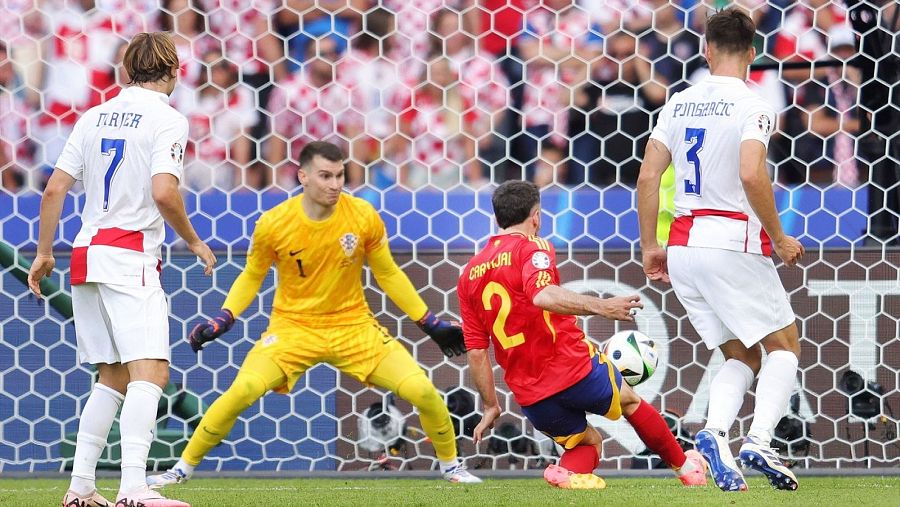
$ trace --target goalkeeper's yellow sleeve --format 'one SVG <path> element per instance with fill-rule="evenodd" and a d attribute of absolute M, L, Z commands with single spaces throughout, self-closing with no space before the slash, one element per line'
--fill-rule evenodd
<path fill-rule="evenodd" d="M 426 304 L 418 294 L 407 276 L 394 261 L 386 241 L 378 247 L 368 253 L 368 262 L 378 284 L 396 305 L 412 319 L 418 321 L 427 313 L 428 309 Z"/>
<path fill-rule="evenodd" d="M 224 302 L 222 308 L 231 311 L 232 315 L 236 318 L 251 304 L 258 294 L 260 288 L 265 278 L 265 272 L 261 276 L 250 271 L 243 271 L 234 282 L 230 289 Z"/>
<path fill-rule="evenodd" d="M 221 308 L 231 311 L 233 317 L 237 318 L 253 301 L 258 294 L 260 288 L 275 258 L 274 249 L 270 246 L 271 230 L 275 226 L 268 211 L 257 221 L 252 238 L 244 269 L 232 285 Z"/>
<path fill-rule="evenodd" d="M 664 248 L 668 241 L 671 225 L 674 221 L 675 211 L 674 198 L 676 191 L 674 166 L 670 165 L 663 173 L 660 184 L 659 197 L 659 211 L 657 225 L 657 241 Z"/>

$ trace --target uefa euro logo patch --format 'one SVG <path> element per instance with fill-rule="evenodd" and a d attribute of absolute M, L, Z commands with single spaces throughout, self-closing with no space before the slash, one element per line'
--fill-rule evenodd
<path fill-rule="evenodd" d="M 758 127 L 760 131 L 767 134 L 770 133 L 772 126 L 772 122 L 768 115 L 762 113 L 758 118 Z"/>
<path fill-rule="evenodd" d="M 541 251 L 536 251 L 532 256 L 531 260 L 532 264 L 535 268 L 543 270 L 549 268 L 551 263 L 549 257 L 546 253 Z"/>
<path fill-rule="evenodd" d="M 176 164 L 180 164 L 182 162 L 184 151 L 182 145 L 177 142 L 172 145 L 170 152 L 172 159 Z"/>
<path fill-rule="evenodd" d="M 358 245 L 358 238 L 355 234 L 351 233 L 344 233 L 339 239 L 340 246 L 347 257 L 352 257 Z"/>

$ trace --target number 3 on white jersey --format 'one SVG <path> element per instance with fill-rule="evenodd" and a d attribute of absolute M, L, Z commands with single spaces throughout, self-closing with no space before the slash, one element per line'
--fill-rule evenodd
<path fill-rule="evenodd" d="M 694 179 L 693 183 L 689 178 L 684 180 L 684 188 L 685 194 L 689 194 L 701 196 L 701 163 L 698 155 L 702 148 L 705 138 L 706 128 L 685 128 L 685 142 L 693 145 L 686 152 L 687 161 L 694 167 Z"/>

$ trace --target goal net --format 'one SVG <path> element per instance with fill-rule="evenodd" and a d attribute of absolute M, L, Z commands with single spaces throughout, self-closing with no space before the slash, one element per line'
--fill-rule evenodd
<path fill-rule="evenodd" d="M 79 415 L 91 388 L 94 371 L 76 361 L 74 327 L 67 309 L 38 303 L 16 276 L 16 260 L 34 256 L 41 190 L 74 122 L 83 110 L 115 95 L 127 78 L 120 64 L 126 40 L 140 31 L 170 30 L 183 62 L 172 104 L 191 121 L 183 187 L 191 222 L 219 254 L 220 264 L 210 279 L 170 230 L 162 274 L 171 309 L 172 381 L 160 405 L 151 465 L 162 468 L 176 460 L 206 407 L 227 389 L 250 348 L 266 327 L 274 293 L 273 273 L 234 329 L 196 356 L 184 340 L 191 327 L 217 310 L 243 265 L 250 236 L 260 213 L 298 192 L 296 154 L 312 138 L 336 141 L 348 154 L 348 191 L 372 202 L 386 222 L 394 255 L 434 312 L 457 318 L 456 283 L 461 267 L 494 229 L 489 197 L 495 183 L 525 177 L 542 186 L 544 236 L 556 246 L 564 286 L 580 292 L 603 295 L 640 294 L 646 306 L 631 325 L 594 318 L 581 319 L 589 337 L 599 344 L 619 329 L 639 329 L 654 340 L 660 352 L 659 369 L 637 392 L 665 414 L 679 440 L 688 446 L 706 416 L 710 380 L 724 359 L 704 347 L 669 286 L 647 283 L 640 265 L 634 183 L 654 118 L 666 98 L 706 75 L 702 43 L 704 17 L 726 1 L 516 0 L 134 0 L 0 0 L 0 157 L 3 264 L 0 297 L 0 471 L 58 471 L 70 466 Z M 797 466 L 824 468 L 900 467 L 900 298 L 898 102 L 897 4 L 887 1 L 836 2 L 825 0 L 737 0 L 757 23 L 757 58 L 750 85 L 780 112 L 768 159 L 783 227 L 806 245 L 807 254 L 799 268 L 778 267 L 801 327 L 802 353 L 795 394 L 775 433 L 775 446 Z M 296 471 L 427 470 L 437 466 L 412 406 L 321 365 L 309 371 L 289 396 L 270 394 L 244 412 L 232 432 L 205 460 L 200 470 Z M 458 446 L 470 467 L 498 470 L 539 468 L 557 456 L 554 444 L 532 429 L 495 369 L 504 413 L 488 442 L 476 449 L 470 436 L 481 409 L 463 357 L 450 360 L 386 297 L 366 272 L 367 298 L 378 320 L 402 340 L 447 399 L 458 434 Z M 639 470 L 659 465 L 626 422 L 592 418 L 605 436 L 602 467 Z M 84 197 L 78 190 L 66 201 L 56 248 L 60 252 L 55 280 L 64 295 L 69 289 L 66 252 L 78 230 Z M 731 432 L 733 443 L 748 430 L 754 399 L 749 395 Z M 102 464 L 116 467 L 120 455 L 115 428 Z M 664 194 L 660 225 L 671 220 Z"/>

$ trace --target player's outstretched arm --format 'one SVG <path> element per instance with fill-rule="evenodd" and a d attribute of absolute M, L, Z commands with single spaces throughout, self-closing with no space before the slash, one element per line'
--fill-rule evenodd
<path fill-rule="evenodd" d="M 426 304 L 418 294 L 409 279 L 394 261 L 387 244 L 385 243 L 368 254 L 368 261 L 377 282 L 394 303 L 411 318 L 415 320 L 420 329 L 436 342 L 446 356 L 452 357 L 466 353 L 462 329 L 457 323 L 439 319 L 428 309 Z"/>
<path fill-rule="evenodd" d="M 470 374 L 482 400 L 483 410 L 483 417 L 474 430 L 473 435 L 474 442 L 477 446 L 484 438 L 484 434 L 493 427 L 496 420 L 502 412 L 496 394 L 493 371 L 487 349 L 475 349 L 468 352 L 468 362 Z"/>
<path fill-rule="evenodd" d="M 785 234 L 782 227 L 775 203 L 772 184 L 765 166 L 766 152 L 766 146 L 757 140 L 750 139 L 742 142 L 740 148 L 740 178 L 749 203 L 759 219 L 766 232 L 772 240 L 776 252 L 786 265 L 793 266 L 802 258 L 805 250 L 798 240 Z"/>
<path fill-rule="evenodd" d="M 42 195 L 39 222 L 39 234 L 36 258 L 31 266 L 28 277 L 28 285 L 34 294 L 41 298 L 40 280 L 50 275 L 55 265 L 55 259 L 52 252 L 53 241 L 59 222 L 66 195 L 77 180 L 64 171 L 55 168 Z"/>
<path fill-rule="evenodd" d="M 639 295 L 621 296 L 606 298 L 602 298 L 580 294 L 561 287 L 557 285 L 549 285 L 534 296 L 532 303 L 536 306 L 553 313 L 568 315 L 598 315 L 611 320 L 634 321 L 633 310 L 643 308 Z"/>
<path fill-rule="evenodd" d="M 251 244 L 244 268 L 231 287 L 220 311 L 209 320 L 196 324 L 188 337 L 192 349 L 196 352 L 231 329 L 237 317 L 254 301 L 264 280 L 275 259 L 275 252 L 269 243 L 272 228 L 277 228 L 278 224 L 266 219 L 266 213 L 256 223 L 254 230 Z"/>
<path fill-rule="evenodd" d="M 659 198 L 660 182 L 663 174 L 671 162 L 671 155 L 667 148 L 659 141 L 652 138 L 647 145 L 637 184 L 637 205 L 638 211 L 643 265 L 645 274 L 652 280 L 669 282 L 665 250 L 657 243 L 657 228 L 659 209 Z"/>
<path fill-rule="evenodd" d="M 163 218 L 187 244 L 190 251 L 199 257 L 204 264 L 205 268 L 204 272 L 208 276 L 212 274 L 213 267 L 217 260 L 209 247 L 200 239 L 189 220 L 186 213 L 183 200 L 178 187 L 178 180 L 174 175 L 167 173 L 160 173 L 152 176 L 152 196 Z"/>
<path fill-rule="evenodd" d="M 235 322 L 235 318 L 241 314 L 253 301 L 256 297 L 269 269 L 262 270 L 254 269 L 256 263 L 251 259 L 255 253 L 251 250 L 247 265 L 232 285 L 220 311 L 209 320 L 197 324 L 190 333 L 188 339 L 193 350 L 197 352 L 231 329 Z"/>
<path fill-rule="evenodd" d="M 237 278 L 230 289 L 222 308 L 217 314 L 205 322 L 198 323 L 192 330 L 188 337 L 189 342 L 193 350 L 197 352 L 228 331 L 233 327 L 235 320 L 252 302 L 256 297 L 267 272 L 258 273 L 246 268 Z"/>

